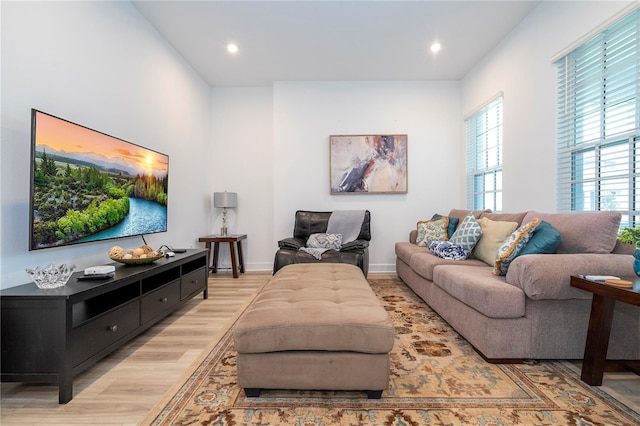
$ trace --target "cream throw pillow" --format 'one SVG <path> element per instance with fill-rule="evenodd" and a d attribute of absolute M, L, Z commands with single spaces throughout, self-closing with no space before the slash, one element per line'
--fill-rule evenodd
<path fill-rule="evenodd" d="M 473 251 L 474 257 L 481 260 L 491 266 L 495 266 L 495 262 L 498 250 L 504 241 L 515 231 L 518 226 L 516 222 L 495 221 L 485 218 L 480 218 L 478 222 L 482 230 L 482 235 Z"/>

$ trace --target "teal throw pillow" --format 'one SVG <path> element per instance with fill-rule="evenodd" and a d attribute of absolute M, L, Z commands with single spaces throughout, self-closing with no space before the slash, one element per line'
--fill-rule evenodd
<path fill-rule="evenodd" d="M 459 223 L 459 219 L 454 217 L 447 216 L 449 222 L 447 230 L 447 235 L 448 239 L 450 239 L 455 231 Z M 432 219 L 437 219 L 435 218 L 443 217 L 443 215 L 437 214 L 437 213 L 433 215 Z"/>
<path fill-rule="evenodd" d="M 452 236 L 449 241 L 453 244 L 461 247 L 468 255 L 473 249 L 481 237 L 482 235 L 482 230 L 479 224 L 473 215 L 473 213 L 469 213 L 458 227 Z"/>
<path fill-rule="evenodd" d="M 532 236 L 536 227 L 537 227 L 540 219 L 536 218 L 530 222 L 516 229 L 503 243 L 498 250 L 494 270 L 492 271 L 494 275 L 506 275 L 511 262 L 519 255 Z"/>
<path fill-rule="evenodd" d="M 549 223 L 545 221 L 541 221 L 535 229 L 532 237 L 520 253 L 520 255 L 533 254 L 553 254 L 561 243 L 561 236 L 558 230 Z"/>

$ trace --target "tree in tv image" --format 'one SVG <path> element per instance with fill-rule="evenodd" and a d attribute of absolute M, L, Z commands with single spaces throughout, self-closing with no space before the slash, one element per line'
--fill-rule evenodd
<path fill-rule="evenodd" d="M 168 156 L 78 125 L 38 111 L 34 110 L 32 174 L 32 228 L 30 249 L 38 249 L 69 244 L 167 231 L 168 178 Z"/>

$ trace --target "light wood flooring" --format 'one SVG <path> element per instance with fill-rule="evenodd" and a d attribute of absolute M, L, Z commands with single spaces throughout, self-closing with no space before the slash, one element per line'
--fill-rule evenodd
<path fill-rule="evenodd" d="M 167 392 L 175 388 L 188 369 L 199 357 L 204 349 L 248 301 L 253 295 L 272 275 L 267 272 L 248 272 L 233 280 L 231 272 L 219 272 L 209 278 L 209 299 L 204 301 L 200 295 L 190 301 L 181 309 L 165 319 L 117 351 L 86 371 L 74 380 L 74 398 L 66 405 L 58 405 L 58 391 L 56 386 L 41 384 L 0 383 L 1 396 L 0 405 L 0 425 L 138 425 Z M 640 377 L 630 373 L 606 373 L 602 389 L 608 392 L 640 413 Z M 395 276 L 395 274 L 377 274 L 381 276 Z M 580 363 L 574 363 L 578 372 Z"/>
<path fill-rule="evenodd" d="M 168 390 L 174 387 L 205 348 L 257 291 L 271 277 L 270 273 L 248 272 L 233 280 L 231 272 L 221 272 L 209 277 L 209 298 L 204 301 L 201 294 L 189 301 L 186 305 L 83 373 L 74 380 L 73 399 L 65 405 L 59 405 L 57 386 L 41 384 L 1 383 L 0 420 L 1 425 L 138 425 Z"/>

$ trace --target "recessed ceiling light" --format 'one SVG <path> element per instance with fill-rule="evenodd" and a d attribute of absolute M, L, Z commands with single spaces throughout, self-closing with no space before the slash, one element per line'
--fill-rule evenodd
<path fill-rule="evenodd" d="M 237 45 L 233 43 L 229 43 L 227 46 L 227 51 L 232 54 L 236 54 L 238 51 L 238 47 Z"/>
<path fill-rule="evenodd" d="M 432 43 L 430 47 L 430 51 L 435 54 L 441 51 L 442 47 L 441 43 L 437 42 Z"/>

